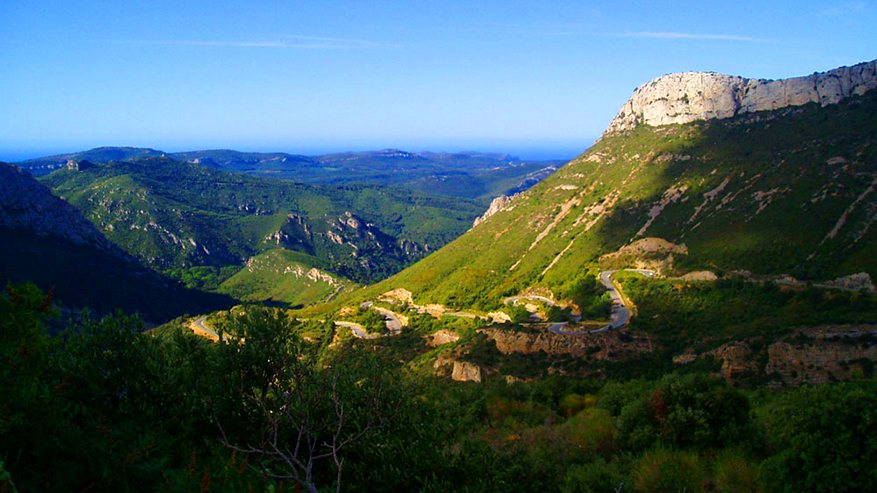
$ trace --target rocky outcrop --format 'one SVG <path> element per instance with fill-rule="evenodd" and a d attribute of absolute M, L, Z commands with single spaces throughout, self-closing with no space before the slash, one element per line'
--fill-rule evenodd
<path fill-rule="evenodd" d="M 877 60 L 807 76 L 773 81 L 761 79 L 751 79 L 714 73 L 690 72 L 665 75 L 637 88 L 630 100 L 626 103 L 607 129 L 606 134 L 635 128 L 639 124 L 657 125 L 678 124 L 699 120 L 729 118 L 740 114 L 814 103 L 824 106 L 837 103 L 854 95 L 860 95 L 877 87 Z"/>
<path fill-rule="evenodd" d="M 873 291 L 877 290 L 868 273 L 864 272 L 844 276 L 827 282 L 826 285 L 839 288 L 855 290 L 864 290 Z"/>
<path fill-rule="evenodd" d="M 451 377 L 454 381 L 466 381 L 480 383 L 483 377 L 483 370 L 477 365 L 473 363 L 462 361 L 454 361 Z"/>
<path fill-rule="evenodd" d="M 568 354 L 578 357 L 589 357 L 600 360 L 623 360 L 644 352 L 652 351 L 653 346 L 647 335 L 625 331 L 612 331 L 581 337 L 557 334 L 550 332 L 520 332 L 490 328 L 481 330 L 488 338 L 495 341 L 497 349 L 503 354 L 516 353 L 532 354 L 542 351 L 548 354 Z"/>
<path fill-rule="evenodd" d="M 646 254 L 670 254 L 675 253 L 684 254 L 688 254 L 688 247 L 684 244 L 678 245 L 661 238 L 653 237 L 644 238 L 622 247 L 618 251 L 602 256 L 601 260 L 605 258 L 610 258 L 628 255 L 635 256 L 640 256 Z"/>
<path fill-rule="evenodd" d="M 447 367 L 451 367 L 450 377 L 455 381 L 466 381 L 480 383 L 486 374 L 485 370 L 476 364 L 465 361 L 461 361 L 451 357 L 440 356 L 434 363 L 434 368 L 440 374 L 447 374 Z"/>
<path fill-rule="evenodd" d="M 45 187 L 28 174 L 15 166 L 0 163 L 0 225 L 13 229 L 18 228 L 31 230 L 40 236 L 54 235 L 65 239 L 77 245 L 90 245 L 104 251 L 123 256 L 120 250 L 113 245 L 93 224 L 82 216 L 79 210 L 67 202 L 55 196 Z"/>
<path fill-rule="evenodd" d="M 488 210 L 481 216 L 475 219 L 473 223 L 473 228 L 484 222 L 490 217 L 501 211 L 510 210 L 514 207 L 511 203 L 515 196 L 499 196 L 494 199 L 489 206 Z"/>
<path fill-rule="evenodd" d="M 722 363 L 720 374 L 730 383 L 735 384 L 754 376 L 773 378 L 773 385 L 786 386 L 795 386 L 803 384 L 821 384 L 836 380 L 848 380 L 858 372 L 866 376 L 869 371 L 873 371 L 874 363 L 877 359 L 877 325 L 839 325 L 797 329 L 789 335 L 764 347 L 762 338 L 727 343 L 708 353 Z M 695 359 L 693 353 L 686 353 L 673 358 L 676 364 L 689 363 Z"/>
<path fill-rule="evenodd" d="M 66 165 L 66 169 L 79 172 L 95 167 L 95 165 L 89 161 L 85 160 L 76 160 L 72 159 L 67 161 Z"/>
<path fill-rule="evenodd" d="M 601 256 L 599 260 L 603 263 L 604 267 L 650 269 L 662 273 L 672 268 L 674 260 L 674 254 L 688 254 L 688 247 L 684 244 L 675 244 L 664 239 L 655 237 L 643 238 L 623 247 L 617 251 Z"/>
<path fill-rule="evenodd" d="M 721 374 L 729 383 L 734 384 L 742 378 L 748 376 L 757 374 L 760 370 L 756 359 L 752 357 L 752 352 L 747 344 L 740 342 L 734 342 L 723 345 L 712 353 L 717 361 L 722 361 Z"/>
<path fill-rule="evenodd" d="M 428 346 L 435 347 L 454 342 L 459 341 L 459 335 L 454 331 L 445 329 L 441 329 L 426 337 Z"/>

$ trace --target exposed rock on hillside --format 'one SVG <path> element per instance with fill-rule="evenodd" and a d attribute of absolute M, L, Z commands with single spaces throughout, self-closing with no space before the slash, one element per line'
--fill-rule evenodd
<path fill-rule="evenodd" d="M 104 251 L 122 254 L 92 223 L 85 219 L 75 207 L 55 196 L 45 187 L 19 168 L 0 162 L 0 226 L 33 230 L 40 236 L 54 235 L 65 239 L 76 245 L 88 245 L 96 247 Z"/>
<path fill-rule="evenodd" d="M 610 258 L 627 255 L 636 256 L 646 254 L 670 254 L 674 253 L 687 254 L 688 250 L 685 244 L 678 245 L 661 238 L 652 237 L 654 238 L 644 238 L 623 247 L 617 251 L 603 256 L 605 258 Z"/>
<path fill-rule="evenodd" d="M 425 337 L 429 346 L 434 347 L 458 341 L 460 337 L 455 331 L 443 329 Z"/>
<path fill-rule="evenodd" d="M 877 361 L 876 327 L 872 325 L 842 325 L 799 329 L 762 349 L 761 338 L 727 343 L 709 353 L 722 363 L 721 375 L 732 384 L 753 376 L 773 378 L 776 386 L 795 386 L 803 384 L 822 384 L 836 379 L 847 380 L 858 372 L 862 374 L 873 371 L 874 361 Z M 688 364 L 698 357 L 691 352 L 673 358 L 677 364 Z"/>
<path fill-rule="evenodd" d="M 639 87 L 607 129 L 607 133 L 631 129 L 641 123 L 654 126 L 678 123 L 685 123 L 701 119 L 728 118 L 739 114 L 801 105 L 814 102 L 824 106 L 835 103 L 854 95 L 861 95 L 877 86 L 877 60 L 807 76 L 774 81 L 759 79 L 751 79 L 714 73 L 690 72 L 665 75 Z"/>
<path fill-rule="evenodd" d="M 441 374 L 446 374 L 448 366 L 451 368 L 450 375 L 454 381 L 468 381 L 480 383 L 485 375 L 485 370 L 476 364 L 470 362 L 457 360 L 453 358 L 439 357 L 434 364 L 434 368 Z"/>
<path fill-rule="evenodd" d="M 601 256 L 600 260 L 606 267 L 621 268 L 626 268 L 630 267 L 656 270 L 662 274 L 668 269 L 672 268 L 674 260 L 673 254 L 688 254 L 688 247 L 684 244 L 676 244 L 661 238 L 653 237 L 647 237 L 636 241 L 621 248 L 617 251 Z"/>
<path fill-rule="evenodd" d="M 470 381 L 480 383 L 483 377 L 483 371 L 479 366 L 469 362 L 459 361 L 454 361 L 451 378 L 456 381 Z"/>
<path fill-rule="evenodd" d="M 47 188 L 19 169 L 0 162 L 0 237 L 2 241 L 2 254 L 0 258 L 0 279 L 14 283 L 32 282 L 45 291 L 52 289 L 65 311 L 65 316 L 77 316 L 78 309 L 88 306 L 92 314 L 100 316 L 118 309 L 139 314 L 147 326 L 164 322 L 185 313 L 195 313 L 227 307 L 233 301 L 227 296 L 201 293 L 185 289 L 139 264 L 112 243 L 89 221 L 82 216 L 77 208 L 52 194 Z"/>
<path fill-rule="evenodd" d="M 499 212 L 505 210 L 509 210 L 514 207 L 510 204 L 515 196 L 499 196 L 492 201 L 487 211 L 481 216 L 475 219 L 472 227 L 478 226 L 490 217 Z"/>
<path fill-rule="evenodd" d="M 67 170 L 78 171 L 82 171 L 95 167 L 94 163 L 87 160 L 78 160 L 72 159 L 67 161 L 66 166 Z"/>
<path fill-rule="evenodd" d="M 497 349 L 503 354 L 516 353 L 532 354 L 542 351 L 548 354 L 568 354 L 578 357 L 584 357 L 588 356 L 600 360 L 624 360 L 641 353 L 651 351 L 654 347 L 646 334 L 634 333 L 627 331 L 613 331 L 581 337 L 556 334 L 551 332 L 519 332 L 490 328 L 479 331 L 496 342 Z"/>
<path fill-rule="evenodd" d="M 847 289 L 875 291 L 876 289 L 868 273 L 860 272 L 859 273 L 853 274 L 835 279 L 826 283 L 829 286 Z"/>

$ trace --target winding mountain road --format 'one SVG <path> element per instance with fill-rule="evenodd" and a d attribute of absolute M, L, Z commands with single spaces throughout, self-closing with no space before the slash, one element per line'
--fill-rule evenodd
<path fill-rule="evenodd" d="M 612 305 L 609 323 L 599 329 L 584 331 L 563 331 L 568 322 L 551 323 L 547 330 L 560 335 L 586 335 L 600 333 L 619 328 L 627 324 L 630 318 L 630 312 L 618 290 L 617 286 L 612 282 L 611 276 L 619 270 L 610 270 L 599 273 L 599 279 L 606 288 L 612 301 Z M 394 312 L 380 307 L 373 306 L 373 302 L 368 301 L 361 304 L 361 308 L 376 310 L 384 316 L 389 333 L 383 334 L 371 334 L 360 324 L 354 322 L 336 321 L 335 326 L 349 328 L 354 336 L 361 339 L 374 339 L 393 336 L 400 334 L 403 325 Z M 547 297 L 534 295 L 508 297 L 502 301 L 506 304 L 516 304 L 522 300 L 534 300 L 543 302 L 551 306 L 557 306 L 555 302 Z M 487 318 L 473 314 L 461 312 L 441 312 L 440 316 L 451 316 L 467 318 Z M 622 269 L 631 272 L 635 272 L 650 278 L 654 277 L 655 271 L 644 269 Z M 421 309 L 417 312 L 434 314 L 425 309 Z"/>
<path fill-rule="evenodd" d="M 608 270 L 600 273 L 599 278 L 601 282 L 606 288 L 610 296 L 612 303 L 610 318 L 610 322 L 602 328 L 588 331 L 564 331 L 563 329 L 567 324 L 566 322 L 556 323 L 550 326 L 548 330 L 556 334 L 565 335 L 584 335 L 600 333 L 619 328 L 625 325 L 630 320 L 630 311 L 624 304 L 623 298 L 619 293 L 616 285 L 611 280 L 611 276 L 618 270 Z M 623 269 L 626 271 L 635 272 L 650 278 L 654 277 L 655 271 L 644 269 Z"/>
<path fill-rule="evenodd" d="M 336 327 L 344 327 L 350 329 L 354 337 L 362 339 L 377 339 L 383 337 L 389 337 L 401 334 L 403 324 L 392 311 L 379 307 L 374 307 L 371 302 L 364 302 L 361 306 L 365 308 L 370 308 L 376 311 L 385 317 L 386 328 L 390 332 L 386 334 L 371 334 L 360 324 L 354 322 L 338 321 L 334 322 Z"/>
<path fill-rule="evenodd" d="M 206 337 L 213 339 L 218 342 L 220 336 L 212 329 L 205 325 L 206 317 L 207 316 L 203 316 L 196 319 L 192 322 L 192 326 L 197 329 L 192 332 L 202 331 L 207 334 Z"/>

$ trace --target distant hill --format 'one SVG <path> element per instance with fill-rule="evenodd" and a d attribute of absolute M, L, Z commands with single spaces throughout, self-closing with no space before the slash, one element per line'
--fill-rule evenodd
<path fill-rule="evenodd" d="M 17 166 L 35 176 L 41 176 L 65 167 L 69 161 L 79 161 L 83 160 L 93 162 L 123 161 L 137 158 L 163 156 L 164 152 L 153 149 L 130 147 L 98 147 L 90 150 L 32 159 L 14 163 Z"/>
<path fill-rule="evenodd" d="M 96 314 L 107 314 L 118 308 L 137 313 L 151 323 L 161 323 L 185 313 L 195 313 L 227 307 L 234 301 L 226 296 L 208 294 L 186 289 L 174 282 L 144 267 L 113 244 L 90 222 L 82 217 L 77 209 L 54 195 L 29 175 L 10 165 L 0 162 L 0 234 L 3 246 L 0 256 L 0 282 L 33 282 L 46 292 L 55 286 L 55 299 L 71 310 L 89 306 Z"/>
<path fill-rule="evenodd" d="M 101 164 L 82 170 L 62 169 L 42 178 L 43 183 L 78 208 L 114 242 L 146 264 L 158 270 L 208 266 L 239 265 L 260 252 L 280 248 L 297 251 L 319 258 L 336 274 L 361 282 L 372 282 L 386 277 L 421 258 L 463 233 L 484 207 L 472 201 L 424 194 L 394 187 L 370 185 L 316 186 L 226 172 L 197 164 L 181 162 L 165 157 Z"/>
<path fill-rule="evenodd" d="M 25 161 L 16 164 L 38 177 L 67 166 L 68 161 L 85 160 L 96 163 L 165 156 L 178 160 L 238 173 L 243 173 L 312 184 L 343 184 L 356 183 L 393 184 L 427 192 L 469 198 L 490 198 L 522 191 L 555 171 L 562 161 L 525 161 L 511 155 L 472 152 L 454 153 L 409 152 L 392 149 L 365 152 L 328 154 L 317 156 L 294 155 L 285 153 L 263 153 L 228 150 L 208 150 L 171 153 L 166 154 L 159 150 L 124 147 L 103 147 L 92 150 Z"/>

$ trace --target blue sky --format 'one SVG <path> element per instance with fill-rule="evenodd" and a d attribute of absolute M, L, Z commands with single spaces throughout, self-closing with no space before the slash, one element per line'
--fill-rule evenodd
<path fill-rule="evenodd" d="M 637 86 L 663 74 L 681 71 L 712 71 L 758 78 L 793 77 L 877 58 L 877 4 L 873 2 L 771 2 L 477 1 L 244 1 L 80 1 L 0 0 L 0 159 L 8 161 L 105 145 L 145 146 L 170 151 L 215 148 L 310 153 L 395 147 L 411 150 L 505 150 L 535 157 L 571 157 L 584 150 L 596 139 Z"/>

